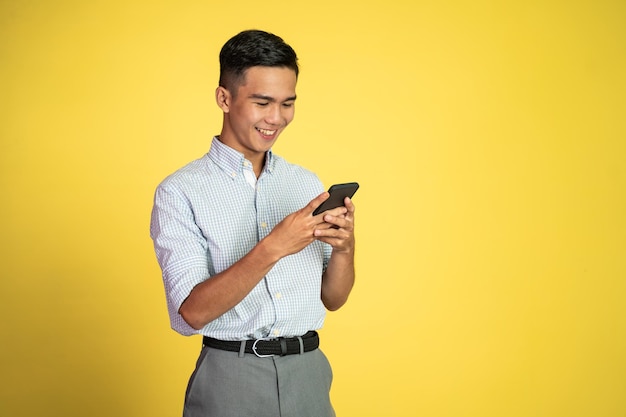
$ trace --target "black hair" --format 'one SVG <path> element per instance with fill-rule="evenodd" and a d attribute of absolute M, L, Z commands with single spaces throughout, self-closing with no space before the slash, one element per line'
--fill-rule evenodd
<path fill-rule="evenodd" d="M 228 89 L 235 94 L 239 83 L 243 82 L 246 70 L 253 66 L 284 67 L 294 70 L 297 78 L 299 71 L 297 56 L 293 48 L 283 41 L 283 39 L 271 33 L 259 30 L 246 30 L 236 35 L 226 42 L 222 48 L 219 55 L 220 67 L 220 74 L 219 85 Z"/>

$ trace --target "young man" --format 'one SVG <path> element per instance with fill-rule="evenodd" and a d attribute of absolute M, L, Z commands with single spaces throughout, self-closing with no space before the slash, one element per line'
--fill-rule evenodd
<path fill-rule="evenodd" d="M 223 130 L 213 139 L 209 153 L 170 175 L 157 187 L 151 221 L 151 235 L 162 271 L 172 328 L 183 335 L 202 334 L 204 345 L 186 391 L 184 416 L 326 417 L 335 415 L 329 399 L 332 372 L 326 357 L 318 348 L 319 340 L 316 330 L 322 326 L 326 309 L 335 310 L 345 304 L 354 282 L 354 204 L 346 197 L 344 206 L 313 216 L 313 211 L 329 197 L 318 177 L 303 168 L 290 164 L 270 151 L 272 146 L 293 118 L 299 69 L 295 51 L 280 38 L 270 33 L 255 30 L 242 32 L 229 40 L 220 51 L 220 80 L 215 99 L 223 112 Z"/>

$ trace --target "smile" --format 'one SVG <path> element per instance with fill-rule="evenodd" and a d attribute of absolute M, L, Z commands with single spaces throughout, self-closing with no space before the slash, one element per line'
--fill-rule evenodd
<path fill-rule="evenodd" d="M 270 130 L 258 128 L 256 128 L 259 132 L 266 136 L 271 136 L 275 134 L 277 130 Z"/>

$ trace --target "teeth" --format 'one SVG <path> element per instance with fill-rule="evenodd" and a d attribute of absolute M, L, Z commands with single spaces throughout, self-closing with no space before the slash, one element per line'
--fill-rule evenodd
<path fill-rule="evenodd" d="M 273 135 L 276 131 L 277 130 L 272 130 L 260 129 L 260 128 L 256 130 L 258 130 L 263 134 L 269 136 Z"/>

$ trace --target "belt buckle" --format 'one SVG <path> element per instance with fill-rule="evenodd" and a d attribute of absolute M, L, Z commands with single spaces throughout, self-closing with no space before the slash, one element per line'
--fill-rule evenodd
<path fill-rule="evenodd" d="M 253 344 L 252 347 L 253 352 L 257 357 L 262 358 L 272 357 L 276 355 L 273 354 L 263 355 L 258 353 L 257 350 L 257 343 L 262 340 L 269 340 L 267 339 L 256 339 Z"/>

